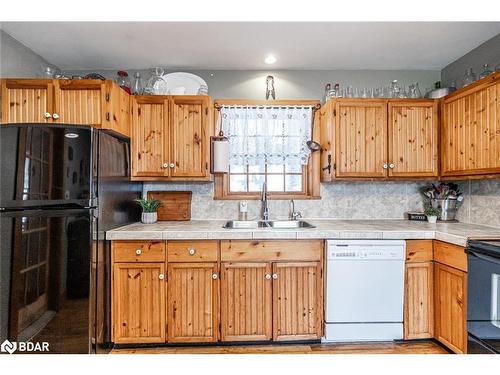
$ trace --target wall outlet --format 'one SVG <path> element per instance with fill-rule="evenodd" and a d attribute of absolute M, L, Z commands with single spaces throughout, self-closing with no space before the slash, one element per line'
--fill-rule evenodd
<path fill-rule="evenodd" d="M 239 211 L 240 213 L 244 213 L 248 212 L 248 202 L 246 201 L 240 201 L 239 204 Z"/>

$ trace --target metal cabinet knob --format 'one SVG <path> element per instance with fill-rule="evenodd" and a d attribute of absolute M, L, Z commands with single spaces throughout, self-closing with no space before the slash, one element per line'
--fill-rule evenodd
<path fill-rule="evenodd" d="M 47 111 L 44 115 L 44 118 L 48 119 L 52 117 L 53 116 L 49 113 Z"/>
<path fill-rule="evenodd" d="M 383 169 L 388 169 L 388 164 L 386 163 L 383 164 Z"/>
<path fill-rule="evenodd" d="M 266 274 L 265 277 L 266 280 L 270 280 L 271 279 L 271 275 L 270 274 Z"/>
<path fill-rule="evenodd" d="M 163 166 L 163 168 L 168 168 L 168 163 L 164 163 Z"/>
<path fill-rule="evenodd" d="M 272 279 L 275 280 L 279 277 L 278 276 L 275 272 L 273 275 L 272 273 Z"/>
<path fill-rule="evenodd" d="M 175 166 L 175 164 L 174 163 L 170 163 L 170 168 L 174 168 Z"/>
<path fill-rule="evenodd" d="M 56 113 L 55 112 L 52 116 L 52 118 L 56 120 L 60 118 L 60 116 Z"/>
<path fill-rule="evenodd" d="M 165 276 L 164 274 L 159 274 L 159 278 L 160 280 L 164 280 Z"/>
<path fill-rule="evenodd" d="M 194 255 L 196 252 L 196 250 L 194 248 L 190 248 L 189 250 L 188 248 L 188 252 L 190 255 Z"/>
<path fill-rule="evenodd" d="M 213 275 L 212 273 L 212 279 L 214 279 L 214 280 L 218 278 L 218 276 L 215 272 Z"/>
<path fill-rule="evenodd" d="M 141 255 L 142 251 L 141 249 L 136 249 L 135 253 L 137 254 L 135 255 L 139 255 L 137 256 Z"/>
<path fill-rule="evenodd" d="M 395 165 L 392 163 L 390 163 L 389 166 L 390 169 L 394 169 Z"/>

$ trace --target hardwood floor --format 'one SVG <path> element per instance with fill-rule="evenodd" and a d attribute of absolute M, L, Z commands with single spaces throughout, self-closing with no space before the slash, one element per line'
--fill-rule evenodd
<path fill-rule="evenodd" d="M 413 342 L 392 342 L 370 343 L 330 344 L 323 344 L 297 345 L 293 344 L 287 345 L 253 345 L 231 346 L 177 347 L 132 348 L 121 348 L 112 350 L 110 354 L 446 354 L 449 352 L 434 341 L 417 341 Z"/>

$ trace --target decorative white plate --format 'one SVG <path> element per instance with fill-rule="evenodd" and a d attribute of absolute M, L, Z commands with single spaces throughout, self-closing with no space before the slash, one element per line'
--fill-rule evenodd
<path fill-rule="evenodd" d="M 174 73 L 170 73 L 162 76 L 162 79 L 165 81 L 168 94 L 170 94 L 170 90 L 180 87 L 184 87 L 185 91 L 184 95 L 197 95 L 199 89 L 202 84 L 208 86 L 205 80 L 198 76 L 190 73 L 180 72 L 176 72 Z M 162 87 L 162 91 L 166 88 Z"/>

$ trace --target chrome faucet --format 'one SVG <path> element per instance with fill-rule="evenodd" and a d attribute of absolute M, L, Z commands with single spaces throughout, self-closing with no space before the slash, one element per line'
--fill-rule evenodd
<path fill-rule="evenodd" d="M 297 220 L 298 218 L 302 218 L 302 216 L 301 212 L 297 211 L 295 211 L 295 204 L 293 198 L 290 202 L 290 208 L 289 219 L 292 220 Z"/>
<path fill-rule="evenodd" d="M 269 218 L 268 200 L 267 193 L 267 185 L 265 181 L 262 186 L 261 199 L 261 219 L 268 222 Z"/>

